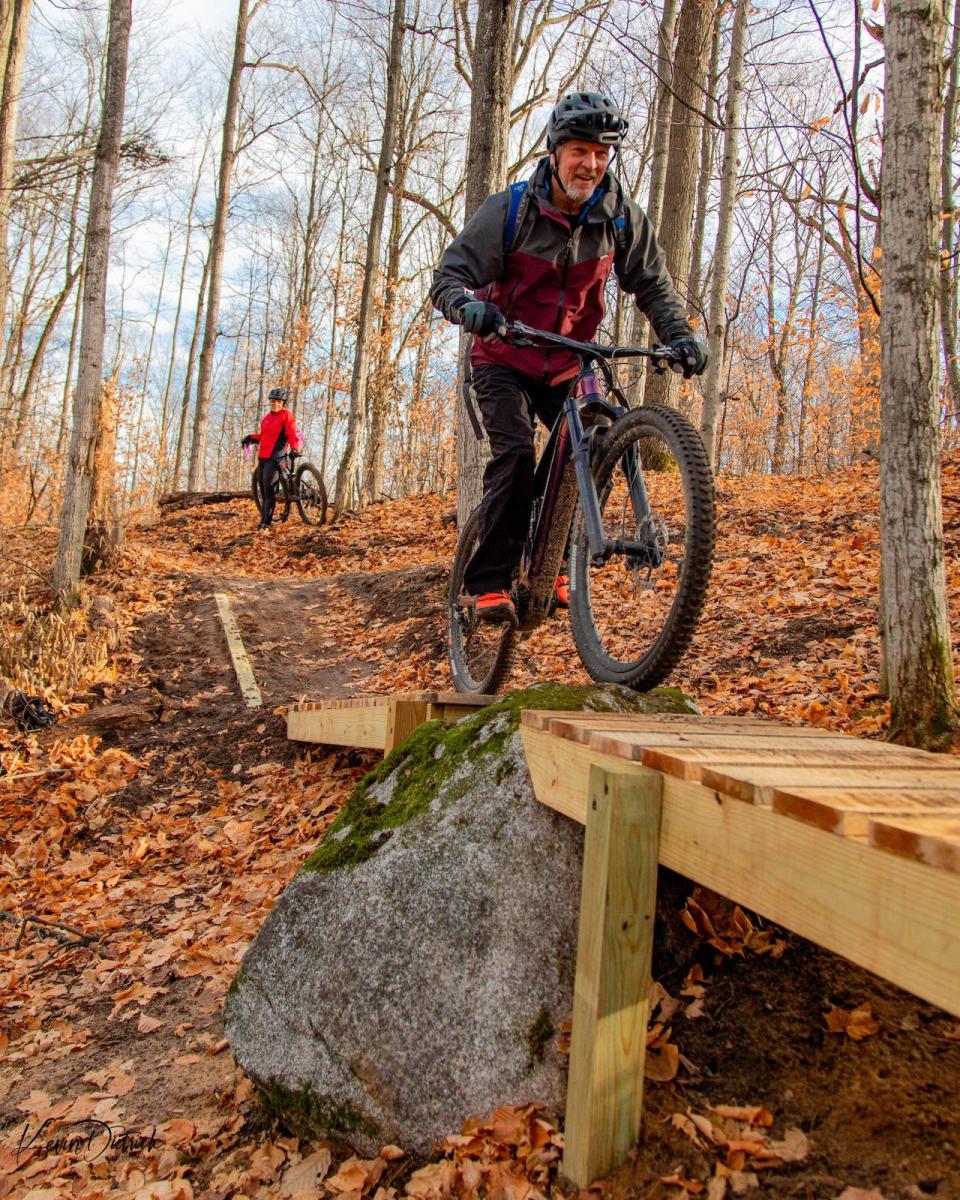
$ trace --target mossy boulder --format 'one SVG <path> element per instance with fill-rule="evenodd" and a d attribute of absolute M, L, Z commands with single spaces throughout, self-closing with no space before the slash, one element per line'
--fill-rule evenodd
<path fill-rule="evenodd" d="M 533 1098 L 559 1111 L 564 1105 L 566 1060 L 556 1051 L 556 1032 L 571 1013 L 583 841 L 582 828 L 536 802 L 517 729 L 522 708 L 606 711 L 697 712 L 689 698 L 666 688 L 643 695 L 617 687 L 568 688 L 547 685 L 516 693 L 449 728 L 436 721 L 423 726 L 365 779 L 279 900 L 247 953 L 225 1003 L 225 1029 L 238 1061 L 291 1124 L 340 1139 L 368 1155 L 390 1140 L 421 1154 L 470 1115 Z"/>

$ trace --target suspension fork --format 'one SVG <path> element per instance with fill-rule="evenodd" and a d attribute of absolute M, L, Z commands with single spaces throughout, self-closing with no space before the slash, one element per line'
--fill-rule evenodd
<path fill-rule="evenodd" d="M 564 409 L 570 436 L 571 453 L 575 469 L 582 511 L 591 558 L 596 562 L 603 562 L 609 553 L 603 531 L 601 512 L 590 459 L 591 441 L 585 435 L 574 388 L 564 401 Z"/>

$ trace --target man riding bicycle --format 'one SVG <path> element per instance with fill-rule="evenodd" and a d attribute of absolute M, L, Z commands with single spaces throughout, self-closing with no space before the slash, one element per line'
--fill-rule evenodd
<path fill-rule="evenodd" d="M 661 341 L 679 352 L 685 377 L 705 371 L 707 348 L 695 339 L 682 303 L 665 269 L 663 253 L 647 216 L 627 195 L 608 167 L 629 126 L 613 100 L 593 92 L 575 92 L 564 96 L 554 108 L 547 126 L 547 153 L 528 182 L 490 195 L 447 249 L 434 274 L 430 299 L 445 317 L 475 335 L 470 352 L 469 397 L 478 404 L 492 453 L 484 473 L 479 545 L 464 574 L 464 585 L 478 617 L 494 620 L 514 619 L 515 609 L 509 588 L 529 526 L 534 480 L 534 416 L 551 427 L 578 372 L 577 356 L 564 350 L 515 347 L 493 336 L 510 321 L 519 321 L 579 340 L 592 340 L 603 316 L 603 290 L 612 266 L 622 290 L 632 293 Z M 569 603 L 569 579 L 563 574 L 557 581 L 557 602 L 563 608 Z"/>

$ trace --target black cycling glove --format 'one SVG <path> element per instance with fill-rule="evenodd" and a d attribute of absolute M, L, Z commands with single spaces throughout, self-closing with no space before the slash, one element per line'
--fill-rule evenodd
<path fill-rule="evenodd" d="M 253 444 L 254 444 L 254 440 L 251 436 L 247 435 L 242 440 L 241 444 L 243 448 L 245 448 Z"/>
<path fill-rule="evenodd" d="M 708 346 L 692 337 L 683 336 L 672 340 L 670 344 L 672 349 L 680 354 L 680 362 L 673 364 L 673 370 L 680 368 L 685 378 L 690 378 L 695 375 L 701 375 L 706 369 L 709 359 Z"/>
<path fill-rule="evenodd" d="M 496 332 L 508 323 L 507 319 L 497 306 L 489 302 L 477 300 L 469 300 L 457 309 L 455 315 L 457 320 L 467 332 L 483 337 Z"/>

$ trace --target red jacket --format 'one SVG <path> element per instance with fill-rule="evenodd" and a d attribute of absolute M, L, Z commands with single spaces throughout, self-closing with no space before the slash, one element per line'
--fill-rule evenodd
<path fill-rule="evenodd" d="M 284 408 L 276 413 L 270 411 L 264 416 L 259 433 L 251 435 L 251 439 L 259 444 L 258 459 L 278 458 L 289 449 L 299 450 L 302 443 L 300 436 L 297 432 L 293 415 L 290 410 Z"/>

